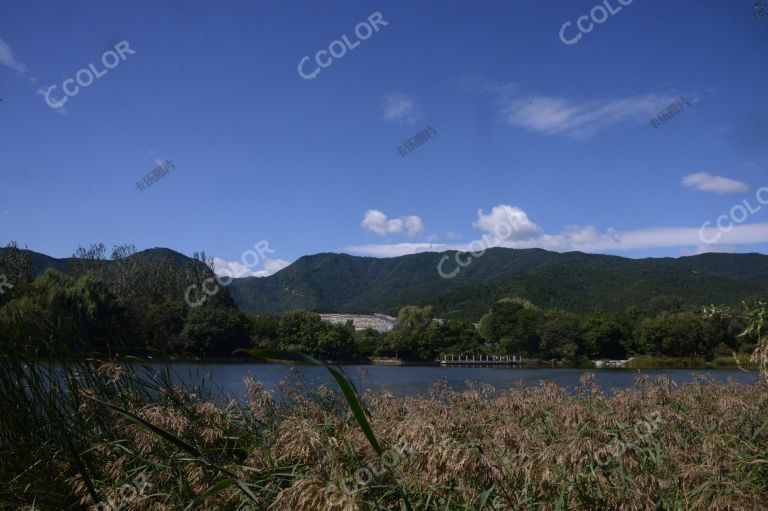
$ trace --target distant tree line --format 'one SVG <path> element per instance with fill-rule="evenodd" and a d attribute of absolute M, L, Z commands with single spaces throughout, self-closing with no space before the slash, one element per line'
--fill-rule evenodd
<path fill-rule="evenodd" d="M 755 348 L 757 336 L 739 336 L 748 327 L 746 318 L 723 314 L 704 315 L 702 311 L 685 309 L 679 299 L 655 298 L 646 308 L 632 307 L 618 313 L 595 312 L 581 315 L 558 309 L 542 310 L 529 302 L 518 298 L 507 298 L 496 302 L 477 324 L 464 320 L 442 320 L 434 318 L 432 306 L 408 306 L 400 309 L 394 328 L 391 332 L 381 333 L 370 330 L 353 333 L 350 323 L 346 327 L 349 333 L 343 342 L 328 343 L 324 330 L 341 327 L 323 323 L 317 314 L 304 311 L 289 312 L 281 318 L 261 317 L 254 324 L 254 342 L 261 347 L 297 350 L 324 356 L 332 353 L 337 356 L 389 356 L 410 359 L 432 360 L 442 355 L 521 355 L 528 358 L 572 361 L 597 358 L 622 359 L 635 355 L 702 357 L 709 360 L 719 355 L 726 356 L 734 352 L 749 353 Z M 329 352 L 328 344 L 338 351 Z"/>
<path fill-rule="evenodd" d="M 213 276 L 213 266 L 203 253 L 195 253 L 193 259 L 180 262 L 170 257 L 152 259 L 137 253 L 132 245 L 115 246 L 108 259 L 103 244 L 79 247 L 62 272 L 50 269 L 35 279 L 29 253 L 12 244 L 0 253 L 0 272 L 13 286 L 0 293 L 0 349 L 32 348 L 42 355 L 65 348 L 74 354 L 97 352 L 106 353 L 210 356 L 229 356 L 235 349 L 253 346 L 303 352 L 325 359 L 338 360 L 377 356 L 432 360 L 442 355 L 522 355 L 528 358 L 567 360 L 603 358 L 620 359 L 635 355 L 712 357 L 754 350 L 757 336 L 738 336 L 748 325 L 744 318 L 728 314 L 703 314 L 698 310 L 686 308 L 679 299 L 658 297 L 643 307 L 631 307 L 617 313 L 577 314 L 559 309 L 543 310 L 521 298 L 506 298 L 494 303 L 476 324 L 467 320 L 443 320 L 435 318 L 432 306 L 407 306 L 400 309 L 393 331 L 382 333 L 373 330 L 355 331 L 351 321 L 341 325 L 322 320 L 317 313 L 302 310 L 290 311 L 279 317 L 246 315 L 237 308 L 224 285 L 198 307 L 189 306 L 198 299 L 184 300 L 186 290 Z"/>
<path fill-rule="evenodd" d="M 501 352 L 545 359 L 575 360 L 581 357 L 623 359 L 633 355 L 667 356 L 671 357 L 692 356 L 711 359 L 718 355 L 727 355 L 733 352 L 752 352 L 758 339 L 740 335 L 748 325 L 744 318 L 721 315 L 706 316 L 699 310 L 685 308 L 679 299 L 659 297 L 654 299 L 645 307 L 631 307 L 617 313 L 594 312 L 580 315 L 559 309 L 541 310 L 524 300 L 507 298 L 499 301 L 481 318 L 478 331 L 486 342 L 498 345 Z"/>

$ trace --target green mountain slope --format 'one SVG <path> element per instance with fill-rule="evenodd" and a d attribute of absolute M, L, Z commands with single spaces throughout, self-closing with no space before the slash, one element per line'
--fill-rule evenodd
<path fill-rule="evenodd" d="M 381 312 L 395 314 L 400 307 L 409 304 L 433 304 L 439 317 L 477 319 L 497 300 L 506 296 L 519 296 L 545 308 L 562 308 L 576 312 L 620 310 L 632 305 L 646 305 L 655 297 L 678 298 L 687 304 L 698 305 L 712 303 L 736 304 L 743 298 L 768 294 L 768 256 L 760 254 L 704 254 L 690 257 L 633 259 L 576 252 L 559 253 L 536 249 L 519 250 L 495 248 L 474 259 L 453 278 L 445 279 L 438 274 L 437 265 L 447 256 L 442 270 L 450 274 L 456 267 L 455 252 L 425 253 L 385 259 L 326 253 L 302 257 L 288 267 L 269 277 L 234 279 L 228 289 L 236 304 L 245 312 L 279 314 L 292 309 L 306 309 L 321 312 L 365 313 Z M 180 266 L 187 262 L 201 263 L 170 249 L 154 248 L 137 253 L 134 257 L 146 258 L 150 263 L 159 263 L 170 258 Z M 35 276 L 42 274 L 46 268 L 65 269 L 70 258 L 57 259 L 29 250 Z M 459 254 L 462 261 L 470 260 L 468 254 Z"/>
<path fill-rule="evenodd" d="M 495 248 L 476 258 L 452 279 L 442 278 L 437 271 L 438 262 L 446 255 L 450 258 L 444 265 L 445 272 L 455 269 L 454 252 L 420 254 L 384 259 L 336 254 L 320 254 L 302 257 L 290 266 L 270 277 L 235 279 L 230 290 L 237 304 L 246 312 L 279 314 L 296 307 L 325 312 L 366 313 L 379 312 L 393 313 L 405 304 L 434 304 L 441 316 L 477 319 L 496 299 L 511 295 L 528 299 L 542 307 L 559 307 L 578 312 L 597 310 L 609 311 L 648 303 L 654 296 L 675 297 L 689 304 L 724 303 L 733 304 L 744 298 L 768 293 L 768 256 L 759 254 L 707 254 L 676 259 L 668 258 L 634 260 L 615 256 L 587 254 L 578 252 L 558 253 L 538 249 L 522 250 Z"/>

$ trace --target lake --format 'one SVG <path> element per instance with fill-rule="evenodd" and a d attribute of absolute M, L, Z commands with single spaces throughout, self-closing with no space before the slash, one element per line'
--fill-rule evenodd
<path fill-rule="evenodd" d="M 550 381 L 571 390 L 579 385 L 579 378 L 584 374 L 590 372 L 594 374 L 596 383 L 605 391 L 631 387 L 639 374 L 651 378 L 662 375 L 667 375 L 678 384 L 693 381 L 697 375 L 707 375 L 719 382 L 725 382 L 731 379 L 740 383 L 756 383 L 758 373 L 733 370 L 650 369 L 588 369 L 566 368 L 505 368 L 360 365 L 339 366 L 352 380 L 359 390 L 380 388 L 387 385 L 395 395 L 426 394 L 433 384 L 441 380 L 446 380 L 449 387 L 458 390 L 467 388 L 466 381 L 490 384 L 498 390 L 509 388 L 520 383 L 532 386 L 543 380 Z M 327 370 L 321 367 L 255 363 L 250 364 L 234 363 L 172 363 L 171 367 L 178 380 L 191 385 L 203 384 L 210 389 L 217 389 L 232 397 L 242 397 L 244 393 L 243 377 L 250 376 L 263 383 L 265 387 L 273 389 L 280 380 L 289 378 L 292 369 L 301 373 L 310 384 L 326 384 L 335 389 Z"/>

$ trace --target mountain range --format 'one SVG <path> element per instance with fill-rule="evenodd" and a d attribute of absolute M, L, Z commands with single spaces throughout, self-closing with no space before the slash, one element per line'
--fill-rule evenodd
<path fill-rule="evenodd" d="M 648 304 L 654 297 L 677 298 L 686 304 L 699 305 L 714 303 L 735 304 L 746 298 L 768 293 L 768 256 L 760 254 L 729 254 L 709 253 L 690 257 L 633 259 L 576 252 L 560 253 L 537 249 L 492 248 L 476 259 L 460 253 L 461 264 L 472 261 L 452 278 L 444 278 L 438 272 L 438 265 L 445 257 L 443 273 L 449 275 L 456 269 L 455 252 L 423 253 L 385 259 L 326 253 L 302 257 L 291 265 L 270 277 L 235 279 L 230 288 L 233 299 L 246 312 L 279 314 L 287 310 L 298 308 L 327 312 L 364 313 L 381 312 L 394 315 L 402 305 L 433 305 L 439 317 L 477 319 L 498 299 L 508 296 L 524 298 L 543 308 L 559 307 L 576 312 L 614 311 L 631 306 Z"/>
<path fill-rule="evenodd" d="M 456 252 L 429 252 L 390 258 L 359 257 L 346 254 L 324 253 L 301 257 L 289 266 L 268 277 L 234 278 L 229 287 L 232 298 L 243 311 L 256 314 L 281 314 L 294 308 L 326 312 L 369 314 L 377 312 L 394 314 L 404 305 L 434 305 L 436 315 L 446 318 L 478 319 L 495 301 L 506 296 L 524 298 L 543 308 L 561 308 L 575 312 L 615 311 L 631 306 L 646 305 L 656 297 L 676 299 L 687 305 L 737 304 L 739 300 L 768 295 L 768 255 L 709 253 L 687 257 L 631 259 L 617 256 L 572 252 L 560 253 L 537 249 L 492 248 L 479 257 L 459 253 L 459 260 L 467 266 L 461 268 L 456 265 Z M 47 268 L 64 269 L 68 261 L 30 251 L 34 274 L 38 275 Z M 154 262 L 169 257 L 179 263 L 194 260 L 170 249 L 156 248 L 140 252 L 132 257 L 147 257 Z M 456 267 L 460 270 L 451 278 L 444 278 L 437 270 L 443 259 L 443 275 L 452 275 Z"/>

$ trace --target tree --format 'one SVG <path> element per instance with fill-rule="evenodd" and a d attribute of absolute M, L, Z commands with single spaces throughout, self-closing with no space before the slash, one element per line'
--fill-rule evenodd
<path fill-rule="evenodd" d="M 529 302 L 518 298 L 506 298 L 496 302 L 488 313 L 481 318 L 478 329 L 479 333 L 486 342 L 493 344 L 499 343 L 503 353 L 513 355 L 523 353 L 527 355 L 539 352 L 539 337 L 537 332 L 541 318 L 540 310 Z"/>
<path fill-rule="evenodd" d="M 703 317 L 708 318 L 724 316 L 742 320 L 746 323 L 745 330 L 738 335 L 743 338 L 753 338 L 756 342 L 751 360 L 759 365 L 763 384 L 768 385 L 768 296 L 751 303 L 746 301 L 742 302 L 743 312 L 735 313 L 726 307 L 720 307 L 712 305 L 704 308 Z"/>
<path fill-rule="evenodd" d="M 15 242 L 10 242 L 7 246 L 5 250 L 0 251 L 0 306 L 24 294 L 33 280 L 30 254 L 28 250 L 21 250 Z"/>
<path fill-rule="evenodd" d="M 397 357 L 410 358 L 428 358 L 434 355 L 434 350 L 430 343 L 432 338 L 427 331 L 434 322 L 432 306 L 405 306 L 399 310 L 394 329 L 386 336 L 386 352 Z"/>
<path fill-rule="evenodd" d="M 703 320 L 698 314 L 686 312 L 645 320 L 641 323 L 638 332 L 639 341 L 642 353 L 655 355 L 678 356 L 700 356 L 711 357 L 718 340 L 713 338 L 705 328 Z"/>
<path fill-rule="evenodd" d="M 582 318 L 581 325 L 581 329 L 582 333 L 581 337 L 583 342 L 582 349 L 583 354 L 590 357 L 601 356 L 607 357 L 613 359 L 623 359 L 626 355 L 626 349 L 624 345 L 624 333 L 619 323 L 609 316 L 599 313 L 595 313 Z"/>
<path fill-rule="evenodd" d="M 297 351 L 310 354 L 317 353 L 318 337 L 323 328 L 323 323 L 319 315 L 310 311 L 298 310 L 294 310 L 286 313 L 280 320 L 278 327 L 278 336 L 281 348 L 292 351 Z"/>
<path fill-rule="evenodd" d="M 141 334 L 149 350 L 162 354 L 183 351 L 184 343 L 180 337 L 184 327 L 188 309 L 183 302 L 175 301 L 173 302 L 153 303 L 148 305 L 141 321 Z"/>
<path fill-rule="evenodd" d="M 363 357 L 368 357 L 380 354 L 382 346 L 382 333 L 369 327 L 362 331 L 356 332 L 356 338 L 355 355 Z"/>
<path fill-rule="evenodd" d="M 543 322 L 540 328 L 540 349 L 542 356 L 561 359 L 574 360 L 578 354 L 582 354 L 580 347 L 580 328 L 578 315 L 565 311 L 556 309 L 545 313 Z"/>
<path fill-rule="evenodd" d="M 486 351 L 483 345 L 483 339 L 479 334 L 476 328 L 470 321 L 458 320 L 448 320 L 442 323 L 433 323 L 428 330 L 428 334 L 431 339 L 429 343 L 432 350 L 430 354 L 432 358 L 441 354 L 466 354 L 471 355 L 485 353 Z"/>
<path fill-rule="evenodd" d="M 335 325 L 329 324 L 318 334 L 317 353 L 322 359 L 337 359 L 350 357 L 354 352 L 354 342 L 355 334 L 354 325 L 350 319 L 343 325 Z"/>
<path fill-rule="evenodd" d="M 430 306 L 418 307 L 420 306 L 405 306 L 399 310 L 395 325 L 395 329 L 414 330 L 425 328 L 433 322 L 433 308 Z"/>
<path fill-rule="evenodd" d="M 275 349 L 279 347 L 279 330 L 280 318 L 270 315 L 260 315 L 262 316 L 251 317 L 251 343 L 255 346 L 262 348 L 266 348 Z"/>
<path fill-rule="evenodd" d="M 106 248 L 102 242 L 97 244 L 91 244 L 87 249 L 81 246 L 79 246 L 68 262 L 67 267 L 67 273 L 78 278 L 90 272 L 95 273 L 99 278 L 104 278 L 105 258 Z"/>
<path fill-rule="evenodd" d="M 103 281 L 93 274 L 89 274 L 76 278 L 61 273 L 53 269 L 49 269 L 32 284 L 30 292 L 16 303 L 10 304 L 14 309 L 24 314 L 22 322 L 41 325 L 36 334 L 41 338 L 62 341 L 73 347 L 81 340 L 84 344 L 83 348 L 111 351 L 125 339 L 124 334 L 127 321 L 124 307 L 120 304 Z M 40 314 L 39 318 L 31 317 L 27 314 Z"/>
<path fill-rule="evenodd" d="M 249 347 L 250 324 L 246 315 L 238 310 L 222 307 L 201 307 L 190 310 L 180 335 L 185 348 L 188 352 L 203 356 L 210 355 L 231 355 L 234 350 Z"/>
<path fill-rule="evenodd" d="M 142 278 L 139 258 L 135 257 L 136 253 L 135 246 L 126 244 L 113 247 L 111 258 L 112 260 L 110 280 L 110 287 L 115 295 L 120 299 L 126 299 L 134 297 L 137 291 L 137 283 Z"/>

